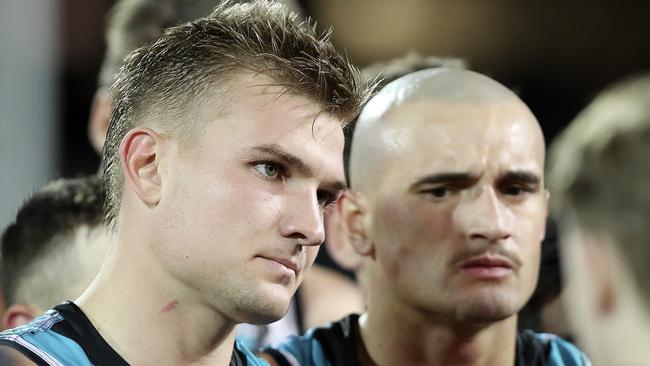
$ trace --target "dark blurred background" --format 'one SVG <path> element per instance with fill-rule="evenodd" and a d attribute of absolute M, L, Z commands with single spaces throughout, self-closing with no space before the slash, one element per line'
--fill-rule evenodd
<path fill-rule="evenodd" d="M 412 50 L 428 55 L 461 57 L 474 69 L 486 74 L 516 90 L 528 104 L 542 124 L 549 142 L 598 91 L 618 78 L 650 68 L 650 2 L 603 1 L 595 0 L 547 1 L 495 0 L 491 1 L 425 0 L 302 0 L 301 4 L 306 14 L 317 20 L 322 27 L 333 25 L 335 44 L 360 66 L 400 55 Z M 63 138 L 60 173 L 67 176 L 91 172 L 97 167 L 97 159 L 86 139 L 86 122 L 104 49 L 103 30 L 105 13 L 115 1 L 103 0 L 61 0 L 62 60 L 60 67 L 60 116 Z"/>
<path fill-rule="evenodd" d="M 549 142 L 589 101 L 601 89 L 615 80 L 650 68 L 650 1 L 625 1 L 579 0 L 567 1 L 467 0 L 299 0 L 306 14 L 316 19 L 321 27 L 334 26 L 334 43 L 361 67 L 373 62 L 402 55 L 411 50 L 427 55 L 460 57 L 467 61 L 472 69 L 486 74 L 516 90 L 540 120 Z M 70 177 L 97 170 L 98 159 L 88 142 L 86 127 L 90 107 L 104 50 L 103 32 L 106 14 L 115 0 L 48 0 L 49 13 L 43 17 L 52 20 L 56 50 L 52 53 L 54 106 L 48 123 L 55 126 L 51 138 L 57 141 L 51 154 L 55 165 L 49 175 Z M 3 41 L 21 36 L 21 31 L 3 29 L 12 33 L 4 36 Z M 3 132 L 10 125 L 30 122 L 8 120 L 5 113 Z M 0 12 L 8 10 L 14 0 L 3 0 Z M 0 63 L 3 74 L 12 72 L 4 63 Z M 12 48 L 3 44 L 0 52 L 12 52 Z M 0 145 L 0 152 L 6 156 L 16 151 L 3 151 Z M 0 142 L 5 143 L 9 137 L 3 136 Z M 3 175 L 8 173 L 6 167 L 2 167 Z M 11 175 L 3 177 L 4 185 Z"/>

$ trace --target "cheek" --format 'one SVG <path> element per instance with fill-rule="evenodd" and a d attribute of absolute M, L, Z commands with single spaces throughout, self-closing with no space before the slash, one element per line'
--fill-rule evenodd
<path fill-rule="evenodd" d="M 521 250 L 529 255 L 539 259 L 541 248 L 541 243 L 545 237 L 546 221 L 546 214 L 544 209 L 539 205 L 531 205 L 531 206 L 515 212 L 515 218 L 514 227 L 516 235 L 516 241 L 522 246 Z"/>
<path fill-rule="evenodd" d="M 169 228 L 182 234 L 185 245 L 203 245 L 207 243 L 213 251 L 222 244 L 225 249 L 236 245 L 240 247 L 254 244 L 260 239 L 255 237 L 263 234 L 268 235 L 268 230 L 273 226 L 278 210 L 273 194 L 264 189 L 261 180 L 249 177 L 243 172 L 231 168 L 212 171 L 190 171 L 181 173 L 171 193 L 166 222 L 170 223 Z"/>
<path fill-rule="evenodd" d="M 318 245 L 320 246 L 309 246 L 303 247 L 305 251 L 305 269 L 309 269 L 314 262 L 318 252 L 322 246 L 323 245 Z"/>
<path fill-rule="evenodd" d="M 446 257 L 443 253 L 445 249 L 445 243 L 453 231 L 453 222 L 450 210 L 422 200 L 397 198 L 380 200 L 374 216 L 372 239 L 375 243 L 378 258 L 391 275 L 397 275 L 406 270 L 420 271 L 426 268 L 436 267 L 436 262 L 443 262 Z"/>
<path fill-rule="evenodd" d="M 526 290 L 532 293 L 539 277 L 546 275 L 543 273 L 539 273 L 541 257 L 541 243 L 544 238 L 546 223 L 546 213 L 541 203 L 520 208 L 519 210 L 514 212 L 515 219 L 513 223 L 515 238 L 523 263 L 526 277 L 522 284 L 525 286 Z"/>

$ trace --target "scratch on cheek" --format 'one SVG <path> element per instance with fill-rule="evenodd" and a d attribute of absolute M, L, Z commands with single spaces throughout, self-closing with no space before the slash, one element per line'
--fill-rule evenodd
<path fill-rule="evenodd" d="M 174 309 L 178 303 L 178 301 L 176 300 L 174 300 L 170 302 L 159 312 L 163 313 L 168 312 Z"/>

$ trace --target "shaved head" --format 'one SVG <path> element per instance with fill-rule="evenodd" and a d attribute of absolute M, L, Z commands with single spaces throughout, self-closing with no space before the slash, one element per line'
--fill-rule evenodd
<path fill-rule="evenodd" d="M 532 114 L 521 100 L 509 89 L 486 76 L 465 69 L 436 68 L 411 73 L 390 83 L 367 103 L 357 121 L 350 155 L 350 185 L 355 190 L 370 195 L 381 178 L 386 172 L 385 166 L 390 158 L 395 156 L 401 147 L 412 142 L 406 135 L 418 126 L 406 126 L 411 120 L 409 106 L 421 105 L 438 106 L 438 111 L 441 116 L 431 116 L 430 123 L 436 123 L 436 117 L 451 117 L 450 114 L 456 114 L 462 120 L 462 108 L 470 109 L 488 105 L 507 107 L 523 107 L 535 123 L 531 124 L 536 133 L 536 139 L 540 142 L 541 154 L 544 154 L 543 137 L 542 132 Z"/>
<path fill-rule="evenodd" d="M 514 318 L 531 296 L 538 279 L 541 242 L 544 236 L 547 211 L 548 192 L 544 188 L 544 140 L 539 124 L 527 106 L 510 90 L 488 77 L 466 70 L 440 68 L 412 73 L 387 85 L 366 106 L 358 119 L 352 142 L 350 162 L 350 182 L 352 190 L 343 202 L 344 219 L 352 245 L 364 258 L 364 268 L 370 293 L 368 303 L 377 304 L 390 297 L 392 310 L 397 302 L 402 306 L 456 322 L 484 324 Z M 483 266 L 464 265 L 475 258 L 488 255 L 504 257 L 510 268 L 503 273 L 483 272 Z"/>

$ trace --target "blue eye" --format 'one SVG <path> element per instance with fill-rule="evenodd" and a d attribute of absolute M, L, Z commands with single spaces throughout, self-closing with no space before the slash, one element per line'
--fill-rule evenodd
<path fill-rule="evenodd" d="M 269 162 L 261 162 L 253 165 L 253 168 L 259 173 L 265 177 L 275 179 L 280 175 L 280 168 L 277 164 Z"/>

